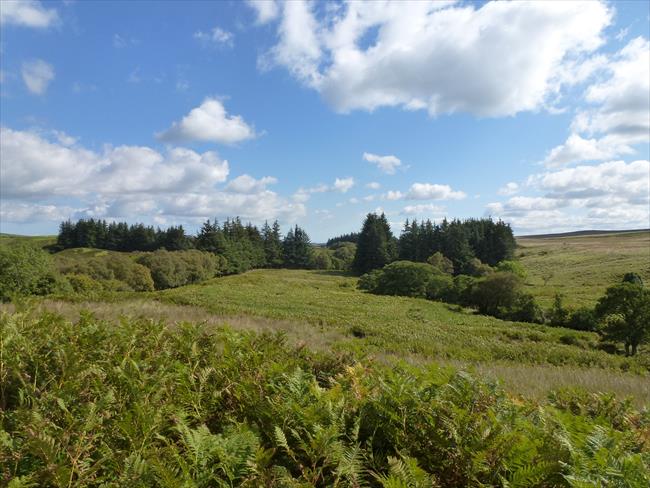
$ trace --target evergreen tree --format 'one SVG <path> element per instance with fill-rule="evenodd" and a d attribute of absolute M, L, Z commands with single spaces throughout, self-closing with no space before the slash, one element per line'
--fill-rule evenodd
<path fill-rule="evenodd" d="M 284 265 L 289 268 L 308 269 L 311 262 L 313 250 L 310 243 L 310 240 L 306 232 L 297 225 L 294 229 L 290 229 L 285 238 L 283 245 Z"/>
<path fill-rule="evenodd" d="M 354 271 L 360 274 L 366 273 L 374 269 L 381 268 L 393 260 L 396 255 L 396 244 L 384 213 L 380 217 L 374 213 L 369 213 L 365 220 L 359 238 L 354 260 L 352 266 Z"/>
<path fill-rule="evenodd" d="M 278 221 L 276 220 L 271 228 L 266 221 L 262 230 L 263 245 L 265 256 L 265 264 L 267 267 L 276 268 L 281 267 L 283 263 L 283 247 L 280 235 L 280 227 Z"/>

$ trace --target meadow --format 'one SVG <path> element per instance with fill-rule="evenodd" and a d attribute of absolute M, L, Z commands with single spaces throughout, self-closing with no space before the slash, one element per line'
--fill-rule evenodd
<path fill-rule="evenodd" d="M 650 282 L 650 231 L 634 231 L 628 232 L 562 237 L 545 237 L 517 238 L 518 248 L 517 255 L 528 272 L 526 284 L 529 292 L 533 294 L 543 306 L 550 307 L 556 292 L 563 294 L 566 305 L 575 306 L 593 306 L 608 286 L 620 280 L 624 273 L 633 271 L 639 274 L 646 282 Z"/>

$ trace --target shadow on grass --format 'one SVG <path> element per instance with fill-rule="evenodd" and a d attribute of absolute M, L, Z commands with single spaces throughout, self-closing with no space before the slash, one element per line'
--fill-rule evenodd
<path fill-rule="evenodd" d="M 348 271 L 332 270 L 313 270 L 312 273 L 319 275 L 332 276 L 349 277 L 353 277 L 357 276 Z"/>

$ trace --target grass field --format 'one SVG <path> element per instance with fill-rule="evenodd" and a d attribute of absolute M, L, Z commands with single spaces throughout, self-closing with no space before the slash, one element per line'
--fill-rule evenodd
<path fill-rule="evenodd" d="M 208 328 L 226 325 L 237 330 L 282 332 L 292 344 L 383 364 L 402 361 L 421 366 L 434 363 L 472 370 L 482 377 L 499 379 L 510 392 L 532 398 L 543 398 L 553 389 L 577 386 L 593 392 L 611 392 L 620 397 L 631 397 L 637 406 L 650 405 L 650 379 L 647 374 L 647 352 L 634 359 L 609 354 L 595 349 L 599 339 L 596 334 L 544 326 L 503 321 L 491 317 L 481 316 L 440 303 L 419 299 L 370 295 L 355 289 L 356 279 L 336 273 L 295 270 L 257 270 L 243 274 L 216 279 L 206 283 L 153 293 L 114 294 L 109 302 L 72 302 L 49 300 L 41 302 L 40 307 L 59 313 L 73 320 L 78 320 L 80 310 L 91 310 L 98 318 L 117 321 L 122 317 L 161 320 L 171 325 L 183 322 L 203 323 Z"/>
<path fill-rule="evenodd" d="M 650 283 L 650 232 L 646 231 L 571 237 L 527 238 L 519 238 L 517 255 L 528 271 L 527 287 L 529 292 L 533 294 L 544 307 L 551 307 L 556 291 L 564 295 L 566 305 L 575 306 L 593 306 L 608 286 L 620 281 L 624 273 L 634 271 L 641 275 L 645 282 Z"/>

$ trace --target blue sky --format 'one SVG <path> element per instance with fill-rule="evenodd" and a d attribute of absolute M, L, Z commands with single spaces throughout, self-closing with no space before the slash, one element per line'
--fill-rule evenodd
<path fill-rule="evenodd" d="M 491 215 L 511 222 L 517 233 L 648 227 L 650 99 L 649 2 L 402 2 L 398 3 L 240 2 L 1 2 L 0 232 L 32 234 L 54 233 L 63 218 L 97 217 L 165 225 L 182 223 L 194 231 L 203 219 L 239 215 L 256 223 L 278 218 L 285 228 L 294 222 L 304 226 L 315 242 L 358 229 L 366 212 L 382 209 L 397 232 L 406 218 L 447 218 Z"/>

